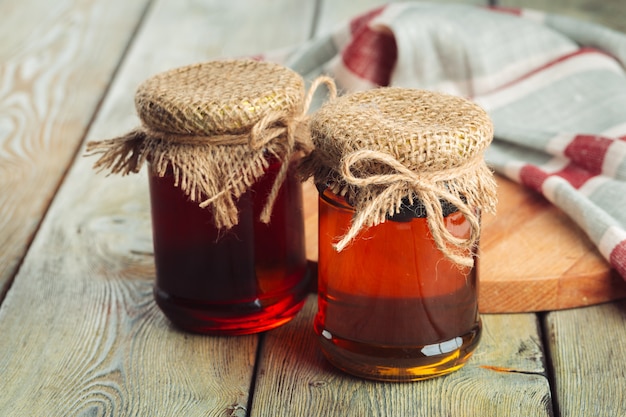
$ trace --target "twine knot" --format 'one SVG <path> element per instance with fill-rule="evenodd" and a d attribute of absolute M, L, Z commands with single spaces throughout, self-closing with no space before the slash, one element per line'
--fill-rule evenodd
<path fill-rule="evenodd" d="M 311 137 L 316 149 L 305 157 L 299 167 L 302 178 L 313 177 L 317 184 L 328 184 L 331 190 L 340 192 L 354 208 L 355 214 L 349 229 L 334 245 L 337 251 L 343 250 L 357 235 L 362 228 L 378 225 L 402 210 L 408 200 L 411 205 L 417 200 L 423 206 L 430 232 L 437 247 L 444 256 L 460 267 L 473 266 L 480 229 L 479 215 L 483 212 L 495 212 L 496 185 L 492 174 L 483 159 L 484 152 L 493 137 L 493 126 L 486 112 L 474 103 L 463 98 L 433 91 L 390 87 L 385 87 L 364 91 L 350 93 L 323 105 L 313 116 L 311 122 Z M 442 205 L 453 205 L 467 221 L 468 230 L 458 233 L 447 229 Z"/>
<path fill-rule="evenodd" d="M 345 156 L 341 165 L 341 174 L 346 184 L 359 187 L 363 191 L 373 186 L 385 186 L 382 191 L 374 193 L 371 197 L 364 199 L 348 232 L 334 245 L 337 251 L 343 250 L 357 235 L 363 227 L 376 225 L 385 221 L 386 214 L 393 215 L 400 209 L 401 200 L 398 196 L 407 196 L 418 199 L 423 205 L 427 215 L 427 219 L 432 236 L 439 250 L 447 257 L 459 265 L 471 267 L 474 263 L 472 250 L 480 235 L 480 220 L 474 208 L 467 204 L 462 195 L 449 190 L 446 183 L 460 175 L 476 171 L 476 165 L 481 163 L 483 159 L 475 158 L 463 166 L 445 170 L 417 173 L 412 171 L 392 156 L 383 152 L 371 150 L 359 150 Z M 455 206 L 470 224 L 470 235 L 466 238 L 461 238 L 453 235 L 445 226 L 441 200 L 445 200 Z M 369 174 L 365 176 L 358 176 L 352 171 L 355 167 L 365 162 L 373 163 L 390 168 L 392 172 L 381 174 Z"/>
<path fill-rule="evenodd" d="M 281 166 L 260 216 L 260 221 L 266 224 L 270 222 L 272 210 L 279 191 L 287 175 L 289 164 L 298 144 L 301 151 L 308 153 L 314 148 L 310 140 L 309 119 L 308 112 L 315 93 L 322 84 L 327 86 L 329 99 L 334 100 L 337 95 L 336 85 L 333 79 L 327 76 L 319 76 L 312 83 L 305 98 L 301 113 L 295 117 L 287 118 L 279 114 L 270 113 L 265 116 L 251 128 L 249 134 L 237 135 L 221 135 L 220 144 L 227 145 L 236 144 L 246 140 L 250 148 L 257 151 L 267 148 L 269 144 L 276 140 L 284 137 L 286 141 L 281 159 Z M 200 208 L 205 208 L 231 191 L 228 189 L 224 189 L 200 203 Z"/>
<path fill-rule="evenodd" d="M 268 156 L 276 158 L 281 165 L 260 216 L 262 223 L 269 223 L 274 204 L 288 171 L 291 159 L 296 152 L 309 153 L 313 147 L 310 137 L 308 112 L 315 92 L 322 84 L 327 86 L 330 99 L 334 99 L 338 93 L 331 77 L 321 76 L 314 80 L 296 114 L 284 111 L 286 104 L 279 108 L 265 110 L 266 114 L 244 131 L 233 133 L 183 133 L 186 129 L 157 128 L 162 119 L 149 112 L 159 108 L 152 102 L 159 97 L 151 79 L 145 88 L 149 93 L 138 94 L 138 107 L 147 112 L 141 116 L 149 119 L 138 128 L 118 138 L 87 143 L 87 155 L 102 154 L 93 167 L 100 170 L 108 167 L 112 173 L 126 174 L 138 171 L 145 162 L 149 162 L 154 173 L 162 177 L 171 171 L 174 178 L 174 185 L 178 187 L 202 208 L 211 206 L 216 227 L 230 228 L 238 223 L 238 211 L 236 200 L 264 174 L 269 165 Z M 205 120 L 194 113 L 180 119 L 194 127 Z M 249 104 L 247 108 L 233 109 L 237 117 L 244 117 L 245 111 L 258 111 Z M 185 109 L 185 102 L 180 107 Z"/>

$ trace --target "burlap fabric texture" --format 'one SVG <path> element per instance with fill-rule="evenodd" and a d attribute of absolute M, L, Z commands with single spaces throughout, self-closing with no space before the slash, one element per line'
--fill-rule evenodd
<path fill-rule="evenodd" d="M 306 113 L 313 93 L 319 84 L 325 83 L 334 96 L 334 84 L 331 79 L 323 77 L 316 80 L 306 96 L 303 78 L 293 71 L 276 64 L 251 60 L 223 60 L 197 64 L 174 69 L 149 78 L 139 86 L 134 100 L 142 126 L 121 137 L 87 144 L 87 154 L 101 154 L 94 167 L 122 174 L 137 173 L 147 161 L 154 173 L 162 177 L 170 170 L 174 177 L 175 184 L 203 208 L 211 207 L 216 227 L 230 228 L 238 223 L 237 199 L 264 174 L 269 158 L 274 157 L 282 161 L 282 165 L 261 215 L 261 221 L 269 223 L 274 200 L 287 173 L 289 163 L 298 152 L 307 153 L 312 149 Z"/>
<path fill-rule="evenodd" d="M 472 266 L 474 262 L 473 252 L 480 233 L 480 216 L 477 211 L 495 212 L 496 196 L 496 183 L 483 158 L 483 153 L 493 137 L 493 127 L 488 115 L 478 106 L 463 98 L 428 91 L 397 88 L 381 88 L 373 90 L 349 94 L 322 106 L 311 119 L 311 134 L 315 149 L 301 164 L 301 173 L 305 178 L 313 176 L 316 183 L 327 183 L 336 194 L 343 195 L 356 211 L 349 231 L 334 245 L 338 251 L 343 250 L 358 234 L 361 229 L 379 224 L 400 210 L 403 199 L 413 203 L 419 201 L 424 205 L 430 230 L 438 247 L 446 257 L 462 267 Z M 441 201 L 452 203 L 468 220 L 471 230 L 468 238 L 459 238 L 450 233 L 445 226 Z"/>

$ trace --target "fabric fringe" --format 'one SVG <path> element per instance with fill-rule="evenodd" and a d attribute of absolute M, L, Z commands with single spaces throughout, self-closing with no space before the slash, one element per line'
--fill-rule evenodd
<path fill-rule="evenodd" d="M 290 117 L 270 113 L 264 117 L 247 132 L 240 134 L 227 134 L 204 136 L 167 133 L 143 126 L 117 138 L 87 143 L 87 156 L 100 155 L 93 167 L 98 170 L 108 170 L 112 173 L 124 175 L 138 172 L 145 163 L 149 163 L 151 171 L 162 178 L 171 171 L 175 185 L 202 208 L 211 207 L 215 224 L 219 228 L 231 228 L 238 223 L 237 199 L 263 176 L 269 165 L 268 158 L 275 158 L 281 161 L 281 166 L 260 216 L 262 222 L 269 224 L 274 203 L 287 174 L 292 157 L 298 153 L 310 153 L 313 148 L 310 138 L 308 110 L 314 93 L 322 84 L 327 85 L 331 99 L 336 98 L 336 89 L 332 78 L 322 76 L 315 80 L 305 98 L 302 114 Z"/>

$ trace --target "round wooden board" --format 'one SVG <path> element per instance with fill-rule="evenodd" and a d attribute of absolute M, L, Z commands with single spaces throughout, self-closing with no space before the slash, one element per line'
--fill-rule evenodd
<path fill-rule="evenodd" d="M 587 236 L 573 221 L 540 195 L 500 176 L 495 176 L 499 184 L 497 215 L 484 215 L 482 221 L 483 227 L 480 245 L 479 276 L 480 282 L 480 310 L 485 313 L 533 312 L 578 307 L 597 304 L 626 297 L 626 282 L 610 267 Z M 304 186 L 304 205 L 307 239 L 307 255 L 310 260 L 317 261 L 317 189 L 308 181 Z"/>

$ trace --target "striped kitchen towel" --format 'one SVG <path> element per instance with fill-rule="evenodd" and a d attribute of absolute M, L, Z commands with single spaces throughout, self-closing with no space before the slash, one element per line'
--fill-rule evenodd
<path fill-rule="evenodd" d="M 494 121 L 495 139 L 487 153 L 487 161 L 496 172 L 538 191 L 572 218 L 588 235 L 611 265 L 626 279 L 626 35 L 598 25 L 535 11 L 480 7 L 465 5 L 410 2 L 390 4 L 357 17 L 326 36 L 320 36 L 280 56 L 267 55 L 262 58 L 279 60 L 309 78 L 321 73 L 333 75 L 342 91 L 355 91 L 389 85 L 436 90 L 470 98 L 485 108 Z"/>

